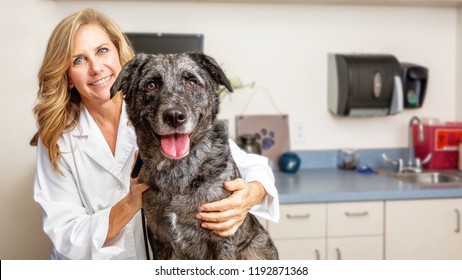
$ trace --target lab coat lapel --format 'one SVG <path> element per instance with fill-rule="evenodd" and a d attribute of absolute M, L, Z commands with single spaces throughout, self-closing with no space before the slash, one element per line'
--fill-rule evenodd
<path fill-rule="evenodd" d="M 121 169 L 117 163 L 117 162 L 105 140 L 103 135 L 86 108 L 81 111 L 80 122 L 84 134 L 88 135 L 87 140 L 84 144 L 83 147 L 84 152 L 96 162 L 99 164 L 116 178 L 123 182 L 121 174 Z M 117 142 L 121 141 L 122 142 L 127 140 L 118 139 Z"/>
<path fill-rule="evenodd" d="M 133 150 L 136 145 L 136 135 L 133 126 L 129 122 L 128 115 L 127 117 L 125 106 L 125 101 L 123 104 L 121 116 L 118 130 L 118 134 L 116 146 L 116 150 L 115 159 L 118 166 L 120 170 L 124 167 L 127 162 L 132 154 Z"/>

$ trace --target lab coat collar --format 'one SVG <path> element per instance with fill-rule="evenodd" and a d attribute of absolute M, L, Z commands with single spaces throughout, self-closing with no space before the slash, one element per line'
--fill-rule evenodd
<path fill-rule="evenodd" d="M 114 176 L 114 177 L 123 182 L 125 181 L 121 172 L 133 150 L 136 145 L 136 136 L 132 125 L 129 123 L 125 108 L 125 101 L 122 106 L 121 119 L 120 117 L 115 155 L 114 156 L 106 142 L 102 133 L 85 106 L 82 103 L 79 124 L 74 130 L 72 134 L 76 138 L 84 152 Z"/>

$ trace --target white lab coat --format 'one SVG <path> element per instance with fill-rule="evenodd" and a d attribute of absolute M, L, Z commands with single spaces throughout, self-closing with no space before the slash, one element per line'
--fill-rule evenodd
<path fill-rule="evenodd" d="M 115 154 L 112 154 L 101 132 L 86 108 L 82 106 L 79 124 L 72 130 L 62 135 L 58 142 L 62 155 L 57 163 L 63 175 L 53 170 L 46 149 L 40 140 L 37 147 L 37 170 L 34 187 L 34 198 L 42 207 L 44 230 L 53 243 L 54 247 L 51 258 L 60 259 L 146 259 L 140 210 L 110 244 L 103 246 L 108 230 L 109 214 L 112 206 L 126 195 L 129 191 L 130 174 L 137 148 L 136 137 L 133 127 L 129 125 L 124 103 L 119 126 Z M 245 153 L 230 140 L 232 153 L 244 180 L 249 181 L 257 180 L 262 183 L 268 194 L 264 201 L 252 208 L 251 213 L 273 221 L 279 220 L 279 203 L 273 175 L 265 157 Z"/>

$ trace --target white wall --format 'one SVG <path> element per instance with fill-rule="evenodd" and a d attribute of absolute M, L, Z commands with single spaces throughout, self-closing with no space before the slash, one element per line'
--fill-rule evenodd
<path fill-rule="evenodd" d="M 295 122 L 303 122 L 307 135 L 307 142 L 291 144 L 293 149 L 333 149 L 346 146 L 362 148 L 406 146 L 406 125 L 412 115 L 435 116 L 449 121 L 456 117 L 456 99 L 455 88 L 457 12 L 455 8 L 380 7 L 345 6 L 224 4 L 92 1 L 9 0 L 2 2 L 0 12 L 0 29 L 2 37 L 0 48 L 2 54 L 0 75 L 3 87 L 1 118 L 2 135 L 0 175 L 1 180 L 0 211 L 1 222 L 0 259 L 24 259 L 47 258 L 51 246 L 41 229 L 40 210 L 32 200 L 33 180 L 35 169 L 35 149 L 27 145 L 35 130 L 35 121 L 31 112 L 37 89 L 37 74 L 49 35 L 56 24 L 65 16 L 89 5 L 113 17 L 125 31 L 200 33 L 205 34 L 205 52 L 215 57 L 223 66 L 229 76 L 238 76 L 245 82 L 255 81 L 257 85 L 266 88 L 277 104 L 276 110 L 263 91 L 259 91 L 244 113 L 252 114 L 284 112 L 290 115 L 291 125 Z M 367 119 L 341 119 L 331 116 L 327 111 L 326 58 L 328 52 L 392 53 L 401 61 L 415 62 L 430 67 L 430 80 L 424 108 L 405 112 L 396 116 Z M 221 116 L 233 120 L 235 115 L 241 113 L 251 94 L 250 90 L 242 90 L 224 101 Z"/>
<path fill-rule="evenodd" d="M 457 23 L 456 36 L 457 40 L 456 47 L 456 72 L 455 76 L 459 78 L 462 74 L 462 9 L 457 9 Z M 458 78 L 460 79 L 456 79 L 456 83 L 455 96 L 456 96 L 454 105 L 455 109 L 456 120 L 462 121 L 462 79 Z"/>

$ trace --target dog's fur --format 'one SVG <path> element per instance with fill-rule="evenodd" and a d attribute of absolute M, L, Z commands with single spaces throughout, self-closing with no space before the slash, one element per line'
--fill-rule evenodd
<path fill-rule="evenodd" d="M 143 206 L 148 224 L 149 238 L 155 259 L 278 259 L 278 253 L 268 234 L 250 212 L 237 232 L 232 237 L 223 238 L 206 229 L 201 228 L 201 221 L 195 218 L 201 204 L 227 198 L 230 194 L 223 186 L 224 182 L 239 177 L 238 171 L 232 158 L 228 141 L 227 129 L 216 119 L 219 109 L 219 97 L 217 93 L 220 83 L 232 91 L 231 84 L 213 58 L 200 53 L 184 53 L 180 54 L 159 55 L 140 54 L 123 67 L 111 90 L 111 97 L 121 90 L 125 96 L 127 113 L 136 131 L 140 155 L 144 162 L 139 178 L 151 187 L 143 194 Z M 162 138 L 172 134 L 179 135 L 189 135 L 189 145 L 183 145 L 186 140 L 170 140 L 168 146 L 176 141 L 179 155 L 162 148 Z"/>

